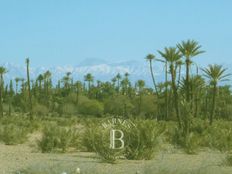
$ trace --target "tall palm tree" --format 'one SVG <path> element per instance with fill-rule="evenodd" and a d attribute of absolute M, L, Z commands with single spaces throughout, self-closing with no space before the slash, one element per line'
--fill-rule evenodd
<path fill-rule="evenodd" d="M 30 80 L 30 71 L 29 66 L 30 62 L 29 58 L 26 58 L 27 73 L 27 83 L 28 91 L 29 101 L 30 115 L 31 120 L 33 115 L 32 114 L 32 108 L 33 110 L 32 106 L 33 108 L 32 103 L 32 97 L 31 93 Z"/>
<path fill-rule="evenodd" d="M 129 87 L 131 86 L 129 78 L 129 74 L 127 71 L 124 75 L 125 78 L 121 81 L 122 90 L 123 94 L 128 95 L 129 93 Z"/>
<path fill-rule="evenodd" d="M 11 79 L 10 82 L 8 94 L 8 116 L 11 116 L 12 108 L 12 104 L 14 93 L 13 85 L 13 81 Z"/>
<path fill-rule="evenodd" d="M 129 73 L 127 72 L 124 74 L 125 78 L 128 78 L 129 77 Z"/>
<path fill-rule="evenodd" d="M 39 89 L 41 93 L 42 87 L 42 81 L 44 80 L 44 76 L 41 74 L 40 73 L 36 80 L 39 82 Z"/>
<path fill-rule="evenodd" d="M 177 46 L 179 50 L 185 58 L 186 72 L 186 77 L 185 81 L 186 85 L 186 101 L 189 102 L 190 102 L 190 83 L 189 85 L 190 79 L 190 74 L 191 58 L 195 57 L 196 56 L 205 52 L 206 51 L 202 51 L 201 48 L 202 46 L 198 44 L 199 43 L 193 40 L 188 40 L 186 41 L 182 41 L 181 43 L 177 44 Z"/>
<path fill-rule="evenodd" d="M 82 83 L 79 81 L 78 80 L 75 84 L 76 90 L 76 104 L 79 104 L 79 97 L 82 87 Z"/>
<path fill-rule="evenodd" d="M 139 98 L 139 105 L 138 112 L 140 115 L 141 110 L 142 98 L 142 92 L 144 88 L 145 84 L 146 83 L 142 80 L 138 80 L 136 83 L 137 88 L 138 86 Z"/>
<path fill-rule="evenodd" d="M 115 83 L 117 82 L 117 78 L 115 77 L 114 77 L 111 79 L 112 85 L 114 88 L 115 90 Z"/>
<path fill-rule="evenodd" d="M 192 91 L 192 93 L 194 100 L 191 102 L 194 103 L 195 108 L 194 109 L 194 117 L 197 117 L 199 112 L 200 96 L 198 95 L 200 95 L 202 91 L 205 86 L 205 82 L 203 78 L 201 77 L 203 76 L 198 75 L 194 76 L 190 79 L 190 80 Z"/>
<path fill-rule="evenodd" d="M 178 74 L 178 83 L 177 87 L 179 88 L 181 80 L 181 73 L 182 65 L 184 64 L 182 60 L 181 60 L 177 62 L 177 65 L 179 70 L 177 71 L 179 71 Z"/>
<path fill-rule="evenodd" d="M 165 102 L 166 108 L 165 111 L 166 109 L 165 115 L 165 119 L 164 117 L 165 121 L 168 117 L 169 110 L 168 105 L 168 64 L 167 60 L 157 59 L 156 60 L 165 64 Z"/>
<path fill-rule="evenodd" d="M 172 47 L 168 47 L 170 48 L 164 48 L 164 52 L 158 51 L 161 56 L 168 62 L 169 66 L 169 70 L 171 74 L 172 83 L 173 95 L 175 101 L 174 102 L 176 114 L 178 121 L 179 127 L 181 127 L 181 121 L 179 109 L 179 98 L 177 89 L 176 80 L 176 76 L 177 62 L 180 61 L 181 57 L 182 57 L 180 53 L 177 49 L 178 48 Z"/>
<path fill-rule="evenodd" d="M 62 83 L 63 81 L 64 87 L 65 89 L 69 89 L 70 88 L 71 80 L 71 76 L 70 78 L 71 72 L 67 72 L 65 76 L 62 78 Z"/>
<path fill-rule="evenodd" d="M 45 72 L 43 76 L 44 84 L 46 95 L 49 95 L 49 87 L 51 80 L 51 78 L 52 74 L 49 70 Z"/>
<path fill-rule="evenodd" d="M 118 90 L 117 88 L 119 94 L 120 88 L 120 84 L 121 76 L 119 72 L 116 76 L 117 82 L 117 86 Z"/>
<path fill-rule="evenodd" d="M 85 75 L 84 80 L 88 82 L 88 90 L 90 93 L 91 83 L 93 82 L 94 78 L 92 75 L 92 74 L 89 73 Z"/>
<path fill-rule="evenodd" d="M 215 114 L 216 103 L 217 95 L 218 83 L 224 81 L 229 80 L 227 79 L 226 78 L 231 75 L 229 74 L 225 74 L 227 69 L 222 67 L 223 66 L 215 64 L 213 65 L 209 65 L 206 69 L 202 69 L 204 73 L 204 76 L 210 80 L 210 84 L 212 88 L 213 93 L 212 100 L 212 105 L 210 115 L 210 125 L 212 125 L 214 116 Z"/>
<path fill-rule="evenodd" d="M 0 69 L 0 113 L 2 118 L 3 116 L 3 94 L 4 82 L 4 78 L 3 77 L 6 72 L 7 74 L 7 72 L 6 68 L 1 66 Z"/>
<path fill-rule="evenodd" d="M 20 80 L 21 79 L 17 77 L 15 78 L 16 86 L 16 95 L 18 92 L 18 84 Z"/>
<path fill-rule="evenodd" d="M 155 79 L 153 70 L 152 61 L 156 60 L 155 59 L 155 55 L 151 54 L 148 54 L 145 59 L 149 62 L 150 71 L 153 83 L 157 96 L 158 94 L 159 96 L 158 91 Z"/>

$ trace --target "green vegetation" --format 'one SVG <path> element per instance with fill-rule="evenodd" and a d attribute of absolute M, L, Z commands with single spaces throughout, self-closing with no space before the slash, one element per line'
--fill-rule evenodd
<path fill-rule="evenodd" d="M 228 166 L 232 166 L 232 156 L 229 152 L 229 154 L 227 154 L 225 159 L 224 164 Z"/>
<path fill-rule="evenodd" d="M 44 129 L 42 133 L 43 133 L 42 139 L 38 142 L 38 145 L 41 150 L 43 153 L 48 152 L 57 151 L 61 150 L 62 152 L 66 152 L 68 147 L 73 147 L 77 148 L 77 143 L 79 139 L 78 134 L 75 129 L 71 129 L 66 127 L 63 127 L 55 125 L 47 125 Z"/>
<path fill-rule="evenodd" d="M 192 58 L 202 54 L 201 46 L 195 40 L 187 40 L 173 47 L 165 47 L 163 51 L 157 51 L 162 58 L 158 58 L 153 54 L 149 54 L 145 57 L 148 62 L 154 89 L 147 87 L 144 80 L 140 79 L 133 85 L 128 74 L 118 74 L 109 81 L 95 81 L 95 77 L 89 73 L 84 76 L 84 81 L 74 81 L 70 72 L 66 73 L 63 78 L 59 80 L 57 84 L 52 83 L 52 75 L 50 71 L 46 71 L 35 79 L 30 79 L 30 59 L 26 58 L 26 67 L 27 79 L 15 78 L 15 87 L 12 79 L 9 84 L 4 84 L 4 75 L 8 72 L 4 67 L 0 67 L 0 141 L 8 145 L 12 145 L 26 143 L 30 135 L 37 132 L 41 135 L 37 142 L 37 148 L 43 153 L 63 153 L 72 151 L 93 152 L 102 160 L 109 163 L 115 163 L 121 160 L 152 160 L 155 156 L 155 152 L 161 150 L 165 144 L 170 144 L 188 154 L 197 154 L 201 148 L 215 149 L 228 154 L 225 163 L 231 166 L 232 136 L 232 98 L 230 86 L 223 83 L 228 77 L 227 69 L 219 65 L 210 65 L 206 68 L 202 68 L 200 73 L 197 65 L 193 62 Z M 112 117 L 134 122 L 131 128 L 119 127 L 125 134 L 125 148 L 118 150 L 110 149 L 109 135 L 110 128 L 101 129 L 101 121 Z M 164 62 L 165 72 L 165 81 L 157 83 L 152 65 L 157 62 Z M 196 73 L 191 69 L 196 65 Z M 186 73 L 181 73 L 184 68 Z"/>

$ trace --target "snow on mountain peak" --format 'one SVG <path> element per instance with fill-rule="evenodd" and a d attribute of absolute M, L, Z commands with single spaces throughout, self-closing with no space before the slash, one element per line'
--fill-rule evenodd
<path fill-rule="evenodd" d="M 145 80 L 149 85 L 151 82 L 149 68 L 147 62 L 126 61 L 122 62 L 114 63 L 107 63 L 103 61 L 98 61 L 98 60 L 94 62 L 97 64 L 90 63 L 92 64 L 83 63 L 83 62 L 77 66 L 66 65 L 66 66 L 43 67 L 32 67 L 30 68 L 30 72 L 31 78 L 35 79 L 39 74 L 43 74 L 44 73 L 48 70 L 52 73 L 52 79 L 55 81 L 62 78 L 67 72 L 71 72 L 72 73 L 72 77 L 76 80 L 83 80 L 84 75 L 88 73 L 90 73 L 94 76 L 96 80 L 103 80 L 103 81 L 112 79 L 115 75 L 119 73 L 122 75 L 126 73 L 130 73 L 130 78 L 133 82 L 139 79 Z M 10 63 L 5 63 L 1 65 L 4 66 L 8 71 L 8 72 L 5 76 L 6 81 L 8 81 L 17 77 L 27 78 L 26 77 L 26 66 L 21 66 Z M 156 76 L 160 79 L 160 74 L 162 71 L 162 67 L 158 66 L 153 68 Z"/>

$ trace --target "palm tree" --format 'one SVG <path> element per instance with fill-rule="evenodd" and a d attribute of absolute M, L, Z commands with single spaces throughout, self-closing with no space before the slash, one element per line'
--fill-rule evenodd
<path fill-rule="evenodd" d="M 128 95 L 129 93 L 129 88 L 131 85 L 129 79 L 129 74 L 127 71 L 124 75 L 125 78 L 121 81 L 122 91 L 124 95 Z"/>
<path fill-rule="evenodd" d="M 199 94 L 200 95 L 202 91 L 205 86 L 205 82 L 203 78 L 201 77 L 203 76 L 197 75 L 193 77 L 192 77 L 190 81 L 191 83 L 192 93 L 194 100 L 192 103 L 194 102 L 195 109 L 194 110 L 194 117 L 197 117 L 198 115 L 200 100 Z"/>
<path fill-rule="evenodd" d="M 115 89 L 115 83 L 117 82 L 117 78 L 115 77 L 114 76 L 111 80 L 113 88 Z"/>
<path fill-rule="evenodd" d="M 209 65 L 208 68 L 204 69 L 202 69 L 204 73 L 204 76 L 210 80 L 210 84 L 212 87 L 213 94 L 212 99 L 212 105 L 210 115 L 210 125 L 212 125 L 214 116 L 215 115 L 216 101 L 217 97 L 217 93 L 218 83 L 224 81 L 229 80 L 227 79 L 226 78 L 231 75 L 229 74 L 225 74 L 225 73 L 227 69 L 222 67 L 223 66 L 215 64 L 213 65 Z"/>
<path fill-rule="evenodd" d="M 21 86 L 21 93 L 23 94 L 25 91 L 25 81 L 24 83 L 25 79 L 24 78 L 20 78 Z"/>
<path fill-rule="evenodd" d="M 145 82 L 142 80 L 138 80 L 136 83 L 137 88 L 138 86 L 139 98 L 139 105 L 138 112 L 140 115 L 141 110 L 142 98 L 142 92 L 145 86 Z"/>
<path fill-rule="evenodd" d="M 32 105 L 32 98 L 31 94 L 30 79 L 30 71 L 29 66 L 30 62 L 29 58 L 26 58 L 27 73 L 27 81 L 28 91 L 29 101 L 30 115 L 31 120 L 32 118 L 32 108 L 33 110 Z"/>
<path fill-rule="evenodd" d="M 16 95 L 18 92 L 18 84 L 20 80 L 21 79 L 17 77 L 15 78 L 16 86 Z"/>
<path fill-rule="evenodd" d="M 181 58 L 182 57 L 179 51 L 175 47 L 171 47 L 167 48 L 165 46 L 164 51 L 165 52 L 158 51 L 161 56 L 168 62 L 169 66 L 169 70 L 171 74 L 172 83 L 173 95 L 175 102 L 174 100 L 176 114 L 178 121 L 179 127 L 181 127 L 181 121 L 179 109 L 179 98 L 177 89 L 176 80 L 176 72 L 178 60 L 179 62 Z"/>
<path fill-rule="evenodd" d="M 13 82 L 14 81 L 10 80 L 9 90 L 8 95 L 8 106 L 9 104 L 8 109 L 8 116 L 11 116 L 12 108 L 12 102 L 14 94 L 13 83 Z"/>
<path fill-rule="evenodd" d="M 44 78 L 45 77 L 41 74 L 40 73 L 36 80 L 39 82 L 39 89 L 41 93 L 42 87 L 42 82 Z"/>
<path fill-rule="evenodd" d="M 79 96 L 82 89 L 82 83 L 79 81 L 78 81 L 73 85 L 75 85 L 76 91 L 76 104 L 79 104 Z"/>
<path fill-rule="evenodd" d="M 120 88 L 120 84 L 121 76 L 119 72 L 116 76 L 117 82 L 117 86 L 118 90 L 117 88 L 119 94 Z"/>
<path fill-rule="evenodd" d="M 49 70 L 45 72 L 43 76 L 44 84 L 46 92 L 46 95 L 49 95 L 49 85 L 51 84 L 49 84 L 51 80 L 51 79 L 52 74 Z"/>
<path fill-rule="evenodd" d="M 148 54 L 145 59 L 149 62 L 150 71 L 153 83 L 157 96 L 158 94 L 159 96 L 158 91 L 155 79 L 153 71 L 152 61 L 155 60 L 155 55 L 151 54 Z"/>
<path fill-rule="evenodd" d="M 84 80 L 88 82 L 88 90 L 90 93 L 91 83 L 93 82 L 94 78 L 92 75 L 92 74 L 89 73 L 85 75 Z"/>
<path fill-rule="evenodd" d="M 66 90 L 70 88 L 71 79 L 70 74 L 71 76 L 71 72 L 67 72 L 66 74 L 62 79 L 62 81 L 64 85 L 64 87 Z"/>
<path fill-rule="evenodd" d="M 6 72 L 7 74 L 7 72 L 6 68 L 5 68 L 1 66 L 0 69 L 0 113 L 2 118 L 3 116 L 3 95 L 4 81 L 3 77 Z"/>
<path fill-rule="evenodd" d="M 199 43 L 193 40 L 188 40 L 186 41 L 182 41 L 181 43 L 177 44 L 177 46 L 179 50 L 185 58 L 186 72 L 186 77 L 185 81 L 186 85 L 186 99 L 188 103 L 190 100 L 190 84 L 189 86 L 190 78 L 190 74 L 191 58 L 195 57 L 196 56 L 205 52 L 201 50 L 201 45 L 197 44 Z"/>
<path fill-rule="evenodd" d="M 129 77 L 129 73 L 127 72 L 124 74 L 125 78 L 128 78 Z"/>
<path fill-rule="evenodd" d="M 177 87 L 179 88 L 181 80 L 181 73 L 182 65 L 184 64 L 182 60 L 181 60 L 177 62 L 178 70 L 179 68 L 178 77 L 178 83 Z"/>
<path fill-rule="evenodd" d="M 165 64 L 165 104 L 166 108 L 165 111 L 166 109 L 165 116 L 165 121 L 168 117 L 169 110 L 168 105 L 168 64 L 167 60 L 157 59 L 156 60 Z"/>

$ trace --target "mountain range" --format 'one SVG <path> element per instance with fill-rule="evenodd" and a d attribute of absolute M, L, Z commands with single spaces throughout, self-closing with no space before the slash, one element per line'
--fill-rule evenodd
<path fill-rule="evenodd" d="M 148 62 L 144 61 L 125 61 L 110 63 L 104 60 L 98 59 L 86 59 L 76 65 L 53 66 L 43 67 L 45 66 L 34 67 L 30 67 L 30 73 L 31 79 L 35 79 L 39 74 L 42 74 L 48 70 L 52 73 L 52 78 L 53 82 L 56 82 L 63 77 L 64 77 L 67 72 L 71 72 L 74 80 L 84 80 L 84 74 L 91 73 L 94 77 L 95 80 L 99 80 L 104 81 L 110 80 L 119 73 L 122 75 L 129 73 L 129 77 L 132 82 L 134 82 L 140 79 L 144 79 L 146 83 L 149 87 L 151 84 L 151 77 Z M 13 80 L 17 77 L 26 78 L 26 66 L 17 65 L 12 63 L 2 63 L 1 66 L 3 66 L 7 69 L 7 73 L 4 77 L 6 82 L 9 82 L 12 78 Z M 154 72 L 157 79 L 162 80 L 163 65 L 161 64 L 154 66 Z"/>
<path fill-rule="evenodd" d="M 106 81 L 110 80 L 119 73 L 122 75 L 129 72 L 129 78 L 133 83 L 142 78 L 146 83 L 147 86 L 152 86 L 152 81 L 149 67 L 149 63 L 145 61 L 122 61 L 110 63 L 108 61 L 100 59 L 96 59 L 92 58 L 93 59 L 86 59 L 76 65 L 52 66 L 48 66 L 46 67 L 42 66 L 34 67 L 30 67 L 30 73 L 31 79 L 36 79 L 37 75 L 45 73 L 48 69 L 52 74 L 52 79 L 55 84 L 59 79 L 65 76 L 66 72 L 71 72 L 74 80 L 79 80 L 83 81 L 85 74 L 90 73 L 94 76 L 94 80 Z M 12 63 L 2 63 L 1 66 L 3 66 L 7 69 L 7 73 L 4 77 L 6 82 L 9 82 L 12 78 L 13 80 L 17 77 L 26 78 L 26 66 L 17 65 Z M 153 66 L 155 77 L 158 82 L 164 81 L 164 64 L 156 62 Z M 230 68 L 228 70 L 229 73 L 232 72 Z M 228 68 L 232 66 L 227 65 Z"/>

